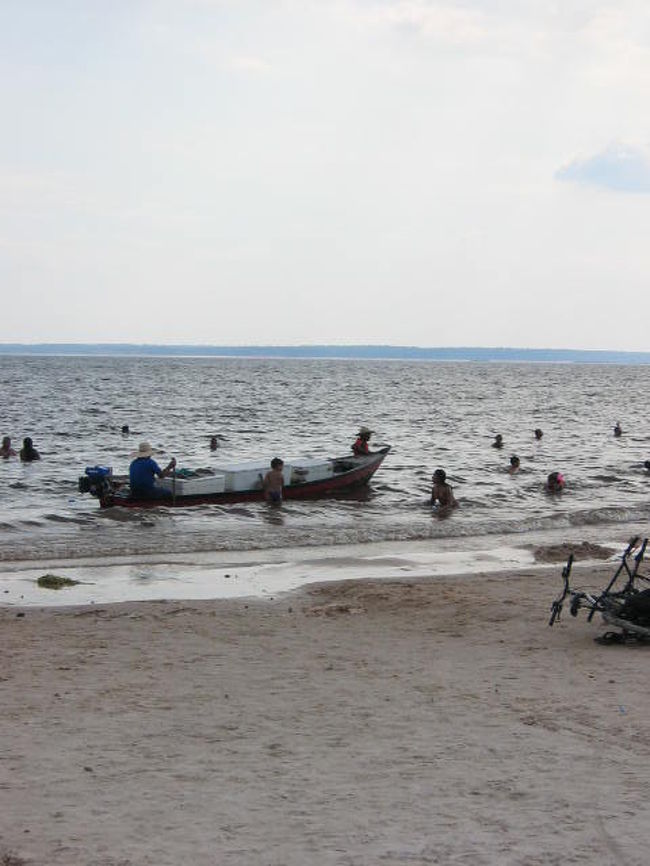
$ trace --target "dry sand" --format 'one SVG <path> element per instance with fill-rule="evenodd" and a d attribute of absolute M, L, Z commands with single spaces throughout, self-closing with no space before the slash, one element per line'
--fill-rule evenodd
<path fill-rule="evenodd" d="M 208 866 L 298 866 L 328 864 L 637 864 L 650 863 L 648 646 L 600 646 L 592 640 L 604 627 L 566 614 L 559 627 L 547 628 L 549 604 L 559 588 L 559 572 L 528 570 L 517 574 L 418 581 L 350 582 L 314 586 L 272 602 L 143 602 L 78 609 L 0 609 L 2 631 L 0 777 L 0 863 L 46 866 Z M 592 568 L 589 582 L 600 583 Z"/>

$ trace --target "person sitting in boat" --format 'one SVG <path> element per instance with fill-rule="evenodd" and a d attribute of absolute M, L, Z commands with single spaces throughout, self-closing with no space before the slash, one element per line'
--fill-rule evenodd
<path fill-rule="evenodd" d="M 29 437 L 25 437 L 23 441 L 23 446 L 19 452 L 20 460 L 23 462 L 33 462 L 41 459 L 38 451 L 34 448 L 32 439 Z"/>
<path fill-rule="evenodd" d="M 155 486 L 155 477 L 162 478 L 169 476 L 176 466 L 176 461 L 173 457 L 165 469 L 161 469 L 152 457 L 153 451 L 151 444 L 145 441 L 140 443 L 137 451 L 132 454 L 129 472 L 131 495 L 133 499 L 158 499 L 170 496 L 168 492 Z"/>
<path fill-rule="evenodd" d="M 16 456 L 16 452 L 11 446 L 11 439 L 8 435 L 2 438 L 2 445 L 0 449 L 0 457 L 6 459 L 13 456 Z"/>
<path fill-rule="evenodd" d="M 276 457 L 271 460 L 271 467 L 264 477 L 263 482 L 264 495 L 267 502 L 278 505 L 282 503 L 282 497 L 284 482 L 283 470 L 284 462 L 279 458 Z"/>
<path fill-rule="evenodd" d="M 548 475 L 545 487 L 548 493 L 561 493 L 565 486 L 565 479 L 561 472 L 554 471 Z"/>
<path fill-rule="evenodd" d="M 359 431 L 358 437 L 352 446 L 352 450 L 355 456 L 363 456 L 369 454 L 369 441 L 373 431 L 363 425 Z"/>
<path fill-rule="evenodd" d="M 446 480 L 446 472 L 442 469 L 438 469 L 433 473 L 432 480 L 431 505 L 438 505 L 441 510 L 449 511 L 453 508 L 457 507 L 458 503 L 454 496 L 452 488 Z"/>

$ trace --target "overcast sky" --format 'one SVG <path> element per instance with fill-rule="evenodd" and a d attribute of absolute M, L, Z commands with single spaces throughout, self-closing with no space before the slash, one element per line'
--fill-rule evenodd
<path fill-rule="evenodd" d="M 238 344 L 360 343 L 650 349 L 650 3 L 646 0 L 285 0 L 0 0 L 0 341 L 106 341 Z"/>

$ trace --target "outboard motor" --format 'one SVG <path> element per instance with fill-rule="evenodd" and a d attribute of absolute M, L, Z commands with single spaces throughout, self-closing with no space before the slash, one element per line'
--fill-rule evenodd
<path fill-rule="evenodd" d="M 112 467 L 96 466 L 85 468 L 85 475 L 79 478 L 79 490 L 82 494 L 87 492 L 96 497 L 101 498 L 112 492 L 113 488 L 112 481 Z"/>

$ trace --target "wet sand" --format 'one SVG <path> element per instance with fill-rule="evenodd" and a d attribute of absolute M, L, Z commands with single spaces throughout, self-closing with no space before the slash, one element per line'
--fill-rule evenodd
<path fill-rule="evenodd" d="M 132 602 L 77 608 L 0 608 L 3 650 L 0 672 L 0 864 L 15 866 L 213 866 L 278 866 L 386 864 L 646 864 L 650 836 L 650 808 L 646 794 L 650 747 L 649 647 L 597 645 L 593 639 L 605 626 L 566 614 L 558 627 L 547 628 L 549 606 L 560 586 L 559 572 L 529 567 L 510 573 L 416 580 L 357 581 L 312 585 L 274 600 Z M 576 582 L 599 586 L 613 573 L 611 563 L 576 568 Z"/>

